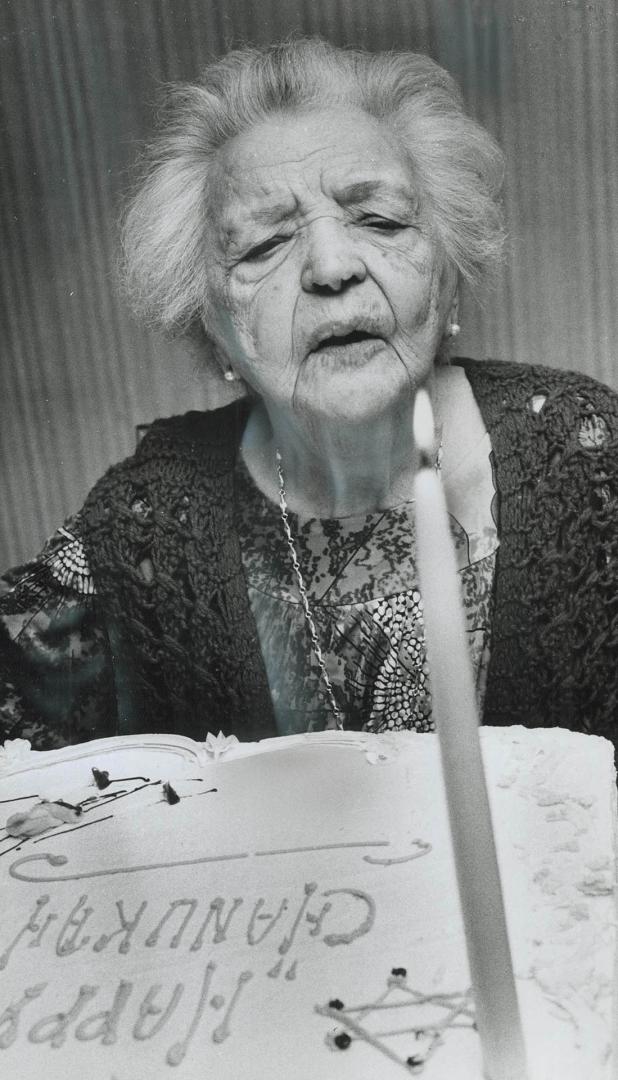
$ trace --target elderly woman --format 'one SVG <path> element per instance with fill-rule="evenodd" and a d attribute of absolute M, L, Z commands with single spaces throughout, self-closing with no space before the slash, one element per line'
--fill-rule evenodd
<path fill-rule="evenodd" d="M 219 728 L 245 739 L 338 726 L 375 730 L 432 729 L 431 691 L 415 562 L 413 480 L 419 457 L 413 438 L 412 412 L 417 389 L 429 388 L 440 432 L 435 451 L 451 515 L 482 720 L 495 724 L 558 725 L 612 735 L 618 711 L 618 538 L 618 404 L 615 394 L 584 376 L 490 361 L 448 360 L 458 327 L 458 290 L 490 268 L 501 251 L 501 154 L 486 132 L 465 115 L 453 80 L 428 58 L 411 53 L 371 55 L 312 41 L 234 52 L 207 68 L 199 84 L 178 87 L 125 225 L 127 281 L 142 311 L 166 330 L 185 333 L 234 400 L 223 408 L 155 422 L 132 458 L 111 469 L 38 559 L 11 575 L 12 589 L 3 601 L 4 736 L 26 736 L 40 749 L 117 733 L 169 730 L 199 738 Z"/>

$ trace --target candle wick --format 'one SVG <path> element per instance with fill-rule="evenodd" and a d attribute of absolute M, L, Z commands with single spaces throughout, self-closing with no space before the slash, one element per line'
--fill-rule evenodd
<path fill-rule="evenodd" d="M 433 469 L 435 466 L 435 456 L 428 453 L 425 447 L 419 447 L 419 469 Z"/>

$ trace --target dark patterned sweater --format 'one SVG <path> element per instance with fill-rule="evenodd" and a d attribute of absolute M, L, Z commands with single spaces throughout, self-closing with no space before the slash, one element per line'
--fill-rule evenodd
<path fill-rule="evenodd" d="M 50 617 L 42 647 L 30 648 L 27 630 L 34 575 L 28 567 L 13 578 L 14 588 L 0 603 L 0 626 L 4 633 L 0 737 L 28 737 L 40 748 L 117 733 L 170 730 L 201 739 L 209 728 L 252 740 L 276 733 L 270 696 L 245 580 L 235 513 L 235 462 L 246 417 L 246 407 L 237 404 L 211 413 L 195 413 L 154 423 L 133 457 L 111 468 L 91 492 L 76 522 L 96 588 L 96 598 L 90 598 L 90 645 L 67 655 L 70 615 Z M 565 727 L 614 737 L 618 712 L 618 397 L 609 389 L 580 374 L 492 361 L 457 361 L 463 365 L 491 438 L 495 461 L 500 546 L 495 571 L 492 640 L 483 723 Z M 80 685 L 80 715 L 71 715 L 67 679 Z M 58 703 L 69 702 L 60 722 Z"/>

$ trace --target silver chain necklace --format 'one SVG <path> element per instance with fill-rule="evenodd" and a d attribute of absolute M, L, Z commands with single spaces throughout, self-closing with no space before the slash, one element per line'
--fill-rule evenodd
<path fill-rule="evenodd" d="M 298 588 L 305 619 L 310 633 L 313 650 L 319 667 L 324 687 L 335 721 L 336 730 L 344 731 L 344 717 L 336 702 L 332 685 L 322 653 L 303 578 L 289 521 L 281 454 L 277 448 L 276 453 L 276 463 L 279 481 L 279 501 L 282 521 L 285 535 Z"/>
<path fill-rule="evenodd" d="M 281 453 L 277 447 L 276 452 L 276 465 L 279 483 L 279 501 L 281 518 L 300 597 L 304 615 L 310 634 L 313 651 L 317 661 L 326 695 L 335 721 L 336 730 L 344 731 L 344 715 L 336 702 L 332 684 L 322 653 L 296 549 L 295 541 L 290 526 Z M 440 475 L 442 462 L 442 441 L 440 441 L 434 464 L 435 471 Z"/>

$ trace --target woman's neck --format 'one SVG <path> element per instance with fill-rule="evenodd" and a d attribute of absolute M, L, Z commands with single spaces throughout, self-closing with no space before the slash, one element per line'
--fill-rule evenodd
<path fill-rule="evenodd" d="M 277 447 L 281 452 L 288 507 L 303 517 L 345 517 L 395 506 L 412 498 L 413 480 L 418 464 L 418 455 L 412 436 L 411 408 L 388 424 L 368 423 L 361 429 L 343 429 L 341 425 L 317 432 L 271 414 L 262 406 L 256 406 L 244 434 L 242 451 L 245 462 L 258 488 L 274 503 L 279 502 L 279 488 L 275 456 Z M 479 475 L 476 449 L 486 434 L 485 424 L 462 367 L 444 365 L 436 369 L 431 388 L 434 413 L 442 447 L 442 479 L 448 504 L 455 507 L 473 503 L 486 478 Z"/>
<path fill-rule="evenodd" d="M 384 509 L 412 498 L 412 483 L 418 460 L 412 432 L 412 403 L 408 403 L 396 416 L 380 417 L 364 424 L 307 424 L 297 418 L 278 414 L 276 410 L 259 405 L 253 411 L 244 434 L 242 451 L 245 462 L 256 484 L 271 501 L 279 501 L 279 485 L 276 467 L 276 450 L 280 450 L 288 507 L 303 517 L 337 518 Z"/>

